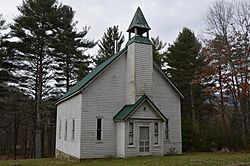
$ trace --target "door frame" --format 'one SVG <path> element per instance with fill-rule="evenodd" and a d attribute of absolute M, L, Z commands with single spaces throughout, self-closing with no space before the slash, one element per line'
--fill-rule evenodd
<path fill-rule="evenodd" d="M 151 137 L 150 130 L 151 132 L 150 127 L 150 125 L 147 125 L 143 124 L 138 126 L 139 129 L 138 146 L 139 144 L 138 149 L 139 155 L 143 155 L 141 156 L 147 155 L 151 155 Z M 143 151 L 145 152 L 140 152 L 140 146 L 141 148 L 140 144 L 140 140 L 141 142 L 140 137 L 140 131 L 141 127 L 145 127 L 148 128 L 148 139 L 149 143 L 148 148 L 149 146 L 149 151 L 147 152 Z M 145 149 L 145 144 L 144 147 Z"/>

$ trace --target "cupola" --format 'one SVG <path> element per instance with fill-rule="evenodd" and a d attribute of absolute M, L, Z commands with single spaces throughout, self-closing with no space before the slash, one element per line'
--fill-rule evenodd
<path fill-rule="evenodd" d="M 127 31 L 129 34 L 129 39 L 131 39 L 131 33 L 134 33 L 135 36 L 143 36 L 144 33 L 146 33 L 146 37 L 149 38 L 149 30 L 151 29 L 148 24 L 140 8 L 141 7 L 138 7 L 135 14 L 129 27 Z"/>

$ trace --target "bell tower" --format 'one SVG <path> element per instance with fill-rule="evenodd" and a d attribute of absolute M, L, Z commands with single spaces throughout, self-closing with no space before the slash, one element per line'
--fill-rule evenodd
<path fill-rule="evenodd" d="M 129 39 L 127 43 L 127 85 L 126 104 L 134 104 L 136 100 L 144 94 L 151 96 L 152 78 L 153 67 L 152 46 L 151 42 L 149 39 L 149 30 L 151 29 L 148 24 L 140 8 L 138 7 L 129 27 L 127 31 L 129 34 Z"/>

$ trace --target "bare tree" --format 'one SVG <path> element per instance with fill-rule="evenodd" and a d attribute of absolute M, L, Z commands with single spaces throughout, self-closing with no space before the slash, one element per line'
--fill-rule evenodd
<path fill-rule="evenodd" d="M 203 77 L 210 78 L 205 82 L 215 82 L 214 86 L 208 88 L 217 90 L 216 93 L 219 94 L 219 103 L 221 112 L 223 112 L 222 116 L 228 116 L 237 115 L 238 130 L 244 141 L 249 132 L 250 124 L 249 125 L 250 113 L 250 75 L 250 70 L 249 66 L 250 62 L 250 44 L 249 40 L 250 32 L 250 2 L 246 1 L 234 2 L 234 3 L 223 1 L 216 1 L 209 9 L 205 18 L 208 33 L 212 36 L 212 40 L 206 44 L 203 54 L 208 61 L 207 66 L 204 67 L 203 70 L 210 67 L 216 67 L 214 72 L 203 72 Z M 233 103 L 233 112 L 225 113 L 226 106 L 231 107 L 229 103 Z M 220 44 L 212 44 L 216 41 L 220 41 Z M 214 93 L 214 91 L 210 91 L 210 95 Z M 218 78 L 214 78 L 217 74 Z"/>
<path fill-rule="evenodd" d="M 208 10 L 205 17 L 205 21 L 207 28 L 207 33 L 216 36 L 222 36 L 226 39 L 227 39 L 230 32 L 230 25 L 232 21 L 233 11 L 233 7 L 232 3 L 227 2 L 220 0 L 222 1 L 216 1 Z"/>

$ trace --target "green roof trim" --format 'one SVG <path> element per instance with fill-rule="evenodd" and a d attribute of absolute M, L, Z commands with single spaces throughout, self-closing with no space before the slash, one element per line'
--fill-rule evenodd
<path fill-rule="evenodd" d="M 116 121 L 123 120 L 125 120 L 131 112 L 133 112 L 135 108 L 143 102 L 146 97 L 146 95 L 144 95 L 138 100 L 137 100 L 135 104 L 127 105 L 126 105 L 115 115 L 113 119 Z"/>
<path fill-rule="evenodd" d="M 130 44 L 135 42 L 136 43 L 148 44 L 152 45 L 151 41 L 146 37 L 140 36 L 135 36 L 133 37 L 128 41 L 126 45 L 129 46 L 127 45 L 131 45 Z"/>
<path fill-rule="evenodd" d="M 135 104 L 127 105 L 124 106 L 113 118 L 114 121 L 122 121 L 127 119 L 135 110 L 140 105 L 146 100 L 148 100 L 150 104 L 152 104 L 155 109 L 156 109 L 158 114 L 165 120 L 167 119 L 155 105 L 148 97 L 148 96 L 144 94 L 144 95 L 139 98 L 136 102 Z"/>
<path fill-rule="evenodd" d="M 95 68 L 88 74 L 82 79 L 78 82 L 74 86 L 70 88 L 68 92 L 67 92 L 58 100 L 57 104 L 59 103 L 63 100 L 72 95 L 76 94 L 78 92 L 91 81 L 100 73 L 121 55 L 125 52 L 127 48 L 126 47 L 120 51 L 112 56 L 107 60 L 99 65 Z"/>
<path fill-rule="evenodd" d="M 134 28 L 136 27 L 139 28 L 145 32 L 151 29 L 148 24 L 140 8 L 141 7 L 138 7 L 135 14 L 129 27 L 127 31 L 128 32 L 134 32 Z"/>

